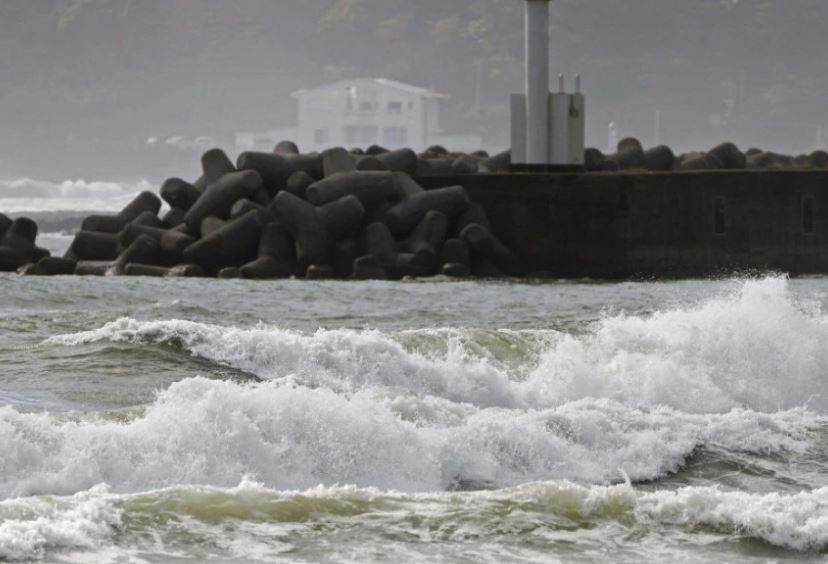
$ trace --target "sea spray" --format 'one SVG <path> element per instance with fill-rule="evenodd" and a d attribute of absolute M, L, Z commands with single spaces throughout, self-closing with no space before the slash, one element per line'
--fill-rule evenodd
<path fill-rule="evenodd" d="M 326 330 L 306 333 L 265 325 L 245 329 L 180 320 L 142 321 L 125 317 L 93 330 L 49 338 L 45 344 L 71 346 L 105 340 L 143 344 L 163 343 L 183 347 L 193 354 L 269 379 L 287 379 L 299 385 L 328 388 L 341 393 L 389 385 L 483 407 L 546 408 L 585 398 L 610 398 L 630 406 L 666 405 L 686 412 L 721 413 L 740 407 L 769 412 L 803 406 L 825 413 L 828 407 L 828 320 L 819 308 L 793 300 L 785 279 L 772 278 L 746 282 L 730 295 L 714 297 L 696 305 L 670 309 L 643 316 L 619 315 L 603 317 L 581 336 L 553 331 L 504 332 L 503 339 L 523 338 L 526 342 L 521 366 L 515 367 L 515 359 L 501 360 L 475 343 L 473 332 L 463 335 L 461 330 L 425 329 L 389 335 L 378 331 Z M 445 343 L 426 351 L 404 347 L 414 333 Z"/>
<path fill-rule="evenodd" d="M 633 409 L 611 400 L 581 400 L 555 408 L 522 410 L 465 407 L 465 411 L 448 408 L 446 400 L 402 394 L 391 400 L 387 392 L 359 391 L 347 396 L 330 391 L 274 382 L 248 385 L 194 378 L 171 385 L 143 414 L 125 422 L 95 419 L 67 420 L 46 414 L 22 414 L 9 407 L 0 409 L 0 440 L 7 452 L 0 462 L 0 497 L 48 494 L 71 494 L 104 482 L 118 492 L 128 492 L 174 484 L 232 485 L 248 474 L 275 489 L 303 489 L 319 484 L 350 484 L 408 491 L 444 490 L 470 483 L 501 487 L 532 481 L 561 478 L 603 484 L 620 479 L 619 468 L 635 480 L 652 480 L 678 470 L 697 447 L 714 446 L 737 451 L 776 452 L 805 449 L 813 417 L 799 409 L 772 415 L 736 410 L 723 414 L 687 414 L 669 408 Z M 429 407 L 411 408 L 410 401 L 421 402 Z"/>

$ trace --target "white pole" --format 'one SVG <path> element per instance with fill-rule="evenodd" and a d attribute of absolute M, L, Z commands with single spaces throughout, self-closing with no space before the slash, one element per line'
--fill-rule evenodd
<path fill-rule="evenodd" d="M 526 52 L 527 136 L 527 165 L 546 165 L 549 161 L 549 6 L 549 0 L 526 0 Z"/>

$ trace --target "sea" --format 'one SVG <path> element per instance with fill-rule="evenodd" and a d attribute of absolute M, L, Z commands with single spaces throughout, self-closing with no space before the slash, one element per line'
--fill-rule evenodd
<path fill-rule="evenodd" d="M 413 280 L 401 282 L 329 282 L 0 276 L 0 561 L 75 563 L 301 562 L 359 563 L 828 562 L 828 278 L 791 278 L 768 272 L 707 280 L 602 282 L 589 280 Z M 72 235 L 57 232 L 41 236 L 57 253 Z M 59 212 L 57 202 L 32 211 Z"/>

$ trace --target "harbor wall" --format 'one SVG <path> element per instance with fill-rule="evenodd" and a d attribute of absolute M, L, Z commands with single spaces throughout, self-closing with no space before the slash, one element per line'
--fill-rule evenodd
<path fill-rule="evenodd" d="M 651 173 L 526 174 L 495 174 L 421 177 L 417 180 L 427 188 L 462 184 L 472 199 L 484 205 L 497 235 L 522 259 L 529 275 L 546 277 L 635 278 L 659 277 L 668 278 L 726 275 L 736 272 L 777 271 L 793 275 L 828 274 L 828 170 L 748 170 Z"/>

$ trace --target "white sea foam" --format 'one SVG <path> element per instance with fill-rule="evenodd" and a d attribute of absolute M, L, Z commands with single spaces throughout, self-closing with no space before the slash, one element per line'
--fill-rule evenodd
<path fill-rule="evenodd" d="M 373 331 L 332 330 L 307 334 L 266 326 L 244 329 L 176 320 L 140 321 L 124 317 L 99 329 L 51 338 L 46 344 L 75 345 L 104 340 L 141 343 L 179 343 L 192 353 L 270 379 L 287 379 L 302 385 L 327 388 L 341 393 L 377 387 L 394 387 L 484 407 L 549 408 L 586 398 L 609 398 L 631 407 L 665 405 L 684 412 L 721 413 L 740 407 L 769 412 L 805 406 L 817 412 L 828 413 L 828 318 L 815 306 L 795 302 L 784 278 L 772 278 L 745 282 L 736 293 L 712 299 L 693 307 L 672 309 L 647 316 L 613 316 L 597 322 L 586 335 L 568 335 L 548 330 L 540 340 L 547 349 L 518 368 L 492 360 L 448 331 L 423 330 L 447 339 L 443 353 L 414 353 L 400 344 L 400 338 Z"/>
<path fill-rule="evenodd" d="M 313 519 L 324 517 L 326 530 L 352 529 L 365 523 L 424 541 L 498 538 L 507 532 L 565 525 L 563 529 L 623 531 L 634 535 L 677 528 L 689 534 L 719 535 L 720 541 L 747 536 L 792 550 L 828 550 L 828 488 L 793 494 L 761 494 L 702 487 L 647 492 L 619 482 L 625 475 L 637 482 L 676 473 L 700 447 L 726 451 L 738 461 L 746 453 L 790 456 L 809 458 L 816 426 L 825 426 L 828 320 L 818 307 L 794 300 L 784 278 L 747 281 L 731 294 L 649 315 L 609 315 L 578 335 L 549 331 L 486 333 L 462 329 L 428 329 L 389 334 L 376 331 L 322 330 L 310 334 L 264 325 L 244 329 L 178 320 L 142 321 L 124 318 L 87 332 L 52 337 L 43 346 L 77 346 L 102 341 L 166 345 L 258 375 L 263 381 L 254 385 L 189 377 L 164 390 L 139 414 L 116 420 L 19 412 L 9 407 L 0 409 L 0 497 L 74 494 L 107 483 L 100 521 L 111 524 L 123 510 L 125 523 L 153 523 L 137 539 L 182 531 L 233 558 L 253 558 L 289 549 L 290 539 L 313 537 Z M 429 493 L 470 485 L 509 489 L 475 493 Z M 14 558 L 50 545 L 39 539 L 16 552 Z M 158 510 L 171 518 L 140 520 L 133 513 Z M 203 517 L 202 502 L 232 517 Z M 99 539 L 105 532 L 86 528 L 76 538 Z M 69 548 L 84 542 L 65 540 Z"/>
<path fill-rule="evenodd" d="M 6 213 L 56 211 L 86 211 L 90 210 L 107 211 L 118 211 L 139 192 L 154 189 L 148 181 L 122 182 L 87 181 L 80 179 L 57 182 L 27 178 L 0 179 L 0 208 Z"/>
<path fill-rule="evenodd" d="M 94 549 L 110 537 L 112 527 L 120 523 L 122 513 L 107 496 L 105 487 L 96 487 L 88 491 L 81 492 L 69 498 L 31 498 L 0 501 L 0 559 L 5 561 L 41 559 L 51 550 L 82 549 Z"/>
<path fill-rule="evenodd" d="M 331 549 L 325 539 L 338 534 L 337 548 L 347 551 L 365 544 L 390 548 L 394 538 L 406 538 L 406 544 L 451 546 L 457 542 L 470 549 L 478 541 L 486 541 L 490 555 L 516 543 L 534 547 L 533 560 L 550 549 L 557 539 L 572 544 L 592 542 L 588 531 L 598 531 L 610 545 L 632 536 L 644 539 L 649 535 L 673 535 L 681 529 L 683 544 L 707 544 L 712 537 L 720 542 L 735 538 L 751 538 L 791 550 L 816 552 L 828 550 L 828 488 L 794 494 L 753 494 L 701 487 L 643 492 L 627 484 L 612 486 L 585 486 L 565 481 L 551 481 L 487 492 L 406 494 L 351 486 L 318 487 L 301 491 L 277 491 L 247 480 L 234 487 L 180 486 L 125 495 L 114 494 L 100 486 L 67 498 L 27 498 L 0 502 L 0 558 L 7 560 L 30 560 L 58 553 L 110 554 L 113 561 L 127 561 L 132 554 L 179 556 L 181 543 L 207 557 L 267 560 L 287 550 L 299 556 L 318 542 Z"/>
<path fill-rule="evenodd" d="M 261 326 L 250 330 L 178 320 L 160 321 L 140 321 L 129 318 L 123 318 L 95 330 L 50 338 L 45 344 L 74 346 L 99 341 L 146 343 L 179 343 L 192 353 L 271 380 L 285 379 L 303 385 L 328 388 L 340 392 L 350 392 L 378 386 L 397 387 L 461 402 L 467 402 L 485 406 L 517 407 L 520 402 L 508 374 L 482 359 L 470 357 L 455 340 L 444 358 L 437 359 L 409 352 L 398 342 L 377 331 L 321 330 L 309 335 L 273 327 Z"/>
<path fill-rule="evenodd" d="M 766 412 L 805 405 L 824 414 L 828 411 L 828 318 L 815 303 L 798 303 L 791 295 L 788 281 L 782 277 L 746 281 L 732 294 L 711 299 L 691 308 L 679 308 L 658 312 L 650 316 L 620 316 L 607 318 L 595 324 L 592 331 L 584 337 L 566 336 L 547 351 L 526 388 L 554 403 L 585 397 L 610 397 L 629 404 L 651 405 L 666 404 L 686 411 L 701 412 L 725 411 L 739 405 Z"/>
<path fill-rule="evenodd" d="M 722 414 L 686 414 L 669 408 L 633 409 L 609 400 L 582 400 L 554 408 L 523 410 L 475 407 L 428 396 L 365 389 L 345 396 L 324 388 L 316 389 L 274 382 L 250 385 L 196 378 L 175 383 L 139 416 L 126 422 L 87 420 L 61 420 L 47 414 L 22 414 L 9 407 L 0 409 L 0 442 L 5 450 L 0 462 L 0 497 L 74 493 L 100 483 L 108 483 L 114 491 L 127 492 L 178 484 L 232 485 L 248 474 L 275 489 L 303 489 L 319 484 L 349 484 L 407 491 L 443 490 L 464 481 L 502 486 L 549 479 L 568 479 L 597 483 L 618 480 L 622 471 L 635 480 L 652 479 L 677 470 L 697 447 L 707 445 L 742 451 L 765 452 L 805 448 L 810 415 L 799 410 L 770 415 L 738 410 Z"/>

